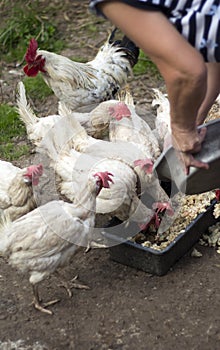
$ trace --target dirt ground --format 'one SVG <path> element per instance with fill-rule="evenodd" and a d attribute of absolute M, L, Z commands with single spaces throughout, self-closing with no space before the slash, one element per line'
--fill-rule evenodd
<path fill-rule="evenodd" d="M 180 259 L 165 276 L 159 277 L 117 263 L 109 259 L 109 249 L 94 249 L 87 253 L 82 252 L 75 257 L 73 263 L 62 272 L 63 276 L 70 280 L 78 273 L 79 280 L 90 286 L 89 290 L 73 290 L 73 295 L 70 299 L 64 289 L 59 286 L 59 280 L 54 276 L 41 284 L 40 291 L 43 300 L 59 298 L 60 302 L 50 308 L 55 314 L 51 316 L 36 311 L 31 304 L 32 292 L 27 277 L 19 274 L 0 258 L 0 350 L 18 349 L 23 350 L 59 350 L 63 349 L 84 350 L 170 350 L 174 348 L 182 350 L 220 350 L 220 261 L 215 249 L 196 245 L 203 257 L 193 258 L 189 253 Z M 59 19 L 59 27 L 69 44 L 69 48 L 62 53 L 67 56 L 79 56 L 89 60 L 94 56 L 98 48 L 105 39 L 111 27 L 109 23 L 93 16 L 87 12 L 87 1 L 64 1 L 63 7 L 56 14 Z M 139 112 L 153 124 L 152 96 L 151 87 L 162 87 L 163 83 L 147 73 L 142 76 L 135 77 L 131 82 L 132 90 Z M 15 105 L 15 88 L 18 81 L 23 78 L 22 70 L 2 62 L 2 71 L 0 76 L 1 84 L 1 102 L 10 102 Z M 56 98 L 53 96 L 42 103 L 34 102 L 39 115 L 48 115 L 56 111 Z M 86 25 L 95 23 L 98 29 L 95 38 L 87 35 Z M 26 165 L 35 156 L 31 154 L 15 164 Z"/>

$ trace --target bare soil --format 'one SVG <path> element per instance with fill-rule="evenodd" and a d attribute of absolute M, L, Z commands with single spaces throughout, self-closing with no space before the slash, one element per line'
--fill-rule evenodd
<path fill-rule="evenodd" d="M 1 288 L 0 305 L 0 350 L 18 349 L 53 350 L 69 349 L 80 350 L 166 350 L 178 349 L 183 350 L 220 350 L 220 261 L 215 249 L 198 246 L 199 251 L 203 254 L 201 258 L 193 258 L 188 254 L 179 260 L 165 276 L 159 277 L 110 261 L 108 249 L 94 249 L 87 253 L 82 252 L 75 257 L 73 263 L 62 272 L 64 278 L 71 280 L 78 273 L 79 280 L 90 286 L 89 290 L 73 290 L 73 295 L 70 299 L 64 289 L 59 286 L 59 280 L 54 276 L 41 284 L 40 292 L 44 301 L 60 297 L 60 302 L 50 308 L 55 314 L 51 316 L 36 311 L 31 304 L 32 298 L 32 291 L 26 276 L 21 275 L 0 258 L 0 284 Z M 69 1 L 65 0 L 62 7 L 58 1 L 53 1 L 55 7 L 59 5 L 55 15 L 59 23 L 59 28 L 69 45 L 68 49 L 62 53 L 67 56 L 79 56 L 89 60 L 96 54 L 98 48 L 106 38 L 111 28 L 110 23 L 93 16 L 87 10 L 87 1 Z M 153 124 L 152 96 L 151 87 L 163 87 L 163 82 L 146 73 L 131 80 L 132 91 L 139 111 L 149 122 Z M 17 82 L 24 77 L 20 68 L 2 62 L 0 102 L 15 104 L 15 91 Z M 33 101 L 39 115 L 48 115 L 56 112 L 56 98 L 52 96 L 43 102 Z M 30 155 L 13 163 L 22 166 L 29 163 L 35 155 Z M 87 29 L 89 24 L 96 24 L 98 29 L 93 37 Z M 46 6 L 46 1 L 41 4 Z"/>

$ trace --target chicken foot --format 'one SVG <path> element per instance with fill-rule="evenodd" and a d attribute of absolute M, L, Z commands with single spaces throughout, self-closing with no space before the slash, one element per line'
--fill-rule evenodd
<path fill-rule="evenodd" d="M 96 242 L 94 241 L 90 242 L 89 242 L 85 250 L 85 253 L 87 253 L 92 249 L 97 249 L 106 248 L 107 246 L 105 244 Z"/>
<path fill-rule="evenodd" d="M 61 300 L 59 299 L 51 300 L 51 301 L 44 303 L 42 303 L 40 297 L 39 299 L 38 285 L 33 285 L 32 287 L 33 289 L 34 299 L 32 303 L 36 309 L 44 313 L 46 313 L 50 315 L 51 315 L 54 313 L 50 310 L 49 310 L 45 308 L 51 305 L 55 304 Z"/>
<path fill-rule="evenodd" d="M 87 289 L 85 290 L 91 289 L 88 286 L 83 284 L 79 282 L 75 282 L 76 280 L 77 278 L 78 280 L 78 276 L 77 274 L 74 278 L 69 281 L 65 281 L 61 280 L 59 286 L 64 287 L 67 292 L 68 296 L 71 297 L 72 297 L 72 293 L 71 289 L 73 288 L 78 289 Z"/>

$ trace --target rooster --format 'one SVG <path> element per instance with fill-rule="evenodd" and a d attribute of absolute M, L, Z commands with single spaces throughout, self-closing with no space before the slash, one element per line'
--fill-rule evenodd
<path fill-rule="evenodd" d="M 65 266 L 82 246 L 87 246 L 92 239 L 92 234 L 94 225 L 96 198 L 102 188 L 108 188 L 113 181 L 109 172 L 99 172 L 97 173 L 90 173 L 87 181 L 78 195 L 78 197 L 72 204 L 61 201 L 51 201 L 16 220 L 12 223 L 6 216 L 0 228 L 0 254 L 6 258 L 12 266 L 25 273 L 29 274 L 29 281 L 33 288 L 35 308 L 45 313 L 52 314 L 52 311 L 48 310 L 40 301 L 38 290 L 38 284 L 48 276 L 56 271 L 57 269 Z M 48 305 L 57 302 L 57 300 L 48 303 Z"/>
<path fill-rule="evenodd" d="M 30 77 L 34 77 L 41 71 L 44 80 L 49 87 L 53 90 L 59 101 L 62 101 L 69 108 L 73 111 L 77 111 L 90 112 L 99 102 L 114 99 L 117 92 L 125 85 L 132 70 L 138 59 L 139 49 L 125 35 L 122 40 L 114 40 L 115 29 L 104 44 L 99 50 L 97 54 L 93 60 L 86 63 L 75 62 L 64 56 L 43 50 L 38 49 L 38 42 L 33 38 L 31 39 L 25 57 L 27 63 L 24 68 L 25 74 Z"/>
<path fill-rule="evenodd" d="M 9 216 L 11 220 L 15 220 L 25 214 L 32 210 L 36 207 L 36 203 L 34 197 L 33 190 L 33 186 L 38 185 L 40 176 L 43 174 L 43 169 L 42 164 L 32 165 L 26 168 L 22 169 L 15 166 L 9 162 L 0 160 L 0 208 L 5 215 Z"/>

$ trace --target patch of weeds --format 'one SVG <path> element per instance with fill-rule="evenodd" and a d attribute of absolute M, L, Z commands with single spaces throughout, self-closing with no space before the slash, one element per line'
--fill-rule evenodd
<path fill-rule="evenodd" d="M 25 85 L 26 93 L 30 95 L 32 99 L 37 99 L 42 101 L 53 93 L 52 91 L 44 81 L 40 73 L 37 76 L 33 78 L 29 77 L 25 77 L 23 81 L 24 85 Z"/>
<path fill-rule="evenodd" d="M 28 155 L 30 150 L 29 146 L 27 145 L 23 145 L 15 146 L 15 144 L 13 143 L 8 143 L 4 145 L 0 145 L 0 156 L 3 160 L 10 161 L 16 160 L 25 155 Z"/>
<path fill-rule="evenodd" d="M 95 24 L 90 22 L 90 23 L 85 24 L 84 26 L 87 30 L 88 31 L 91 33 L 95 33 L 96 35 L 97 31 L 97 26 Z"/>
<path fill-rule="evenodd" d="M 0 11 L 1 17 L 4 19 L 0 25 L 0 51 L 2 54 L 3 59 L 9 62 L 18 61 L 22 60 L 28 46 L 30 38 L 35 37 L 38 41 L 39 47 L 56 52 L 59 52 L 64 46 L 64 41 L 58 40 L 57 31 L 55 23 L 50 22 L 47 16 L 39 11 L 39 1 L 21 1 L 21 0 L 12 5 L 6 2 L 5 9 L 5 13 Z"/>
<path fill-rule="evenodd" d="M 144 54 L 142 50 L 140 50 L 140 52 L 137 64 L 134 66 L 133 71 L 135 75 L 140 75 L 151 72 L 154 76 L 160 77 L 160 74 L 155 64 Z"/>
<path fill-rule="evenodd" d="M 18 114 L 15 108 L 10 106 L 6 104 L 1 104 L 0 107 L 0 158 L 6 160 L 11 161 L 19 158 L 20 157 L 29 153 L 29 146 L 21 142 L 19 145 L 19 140 L 23 140 L 26 136 L 26 131 L 25 127 L 19 119 Z M 15 144 L 15 140 L 18 142 Z"/>

